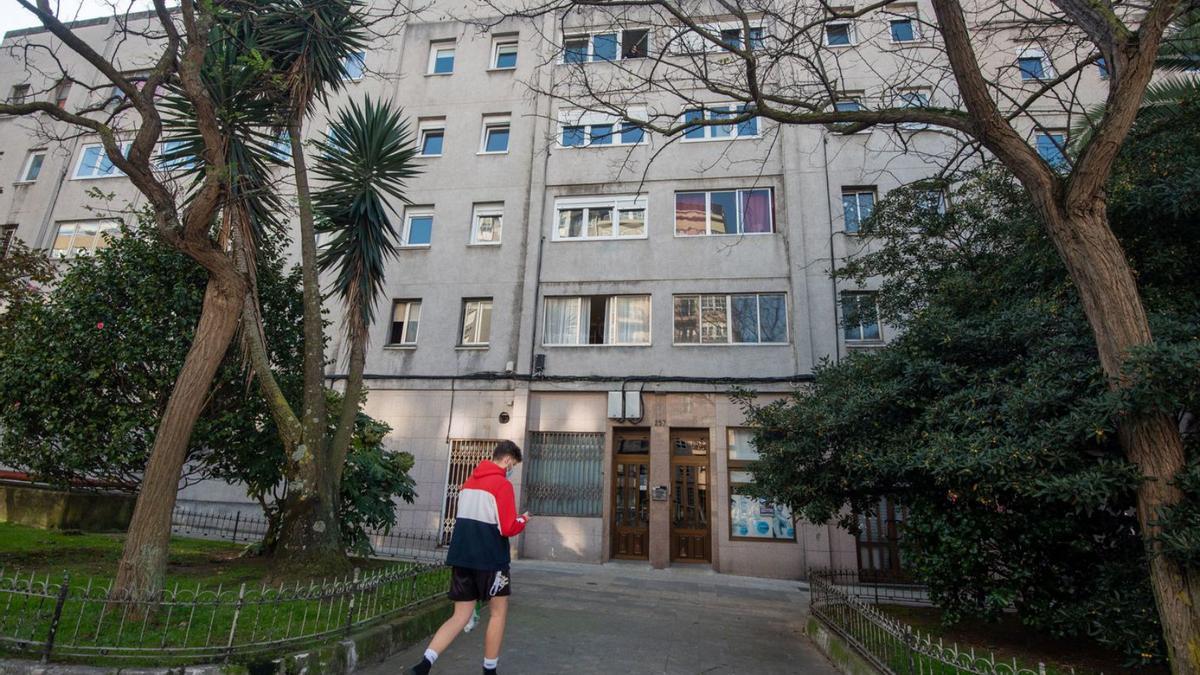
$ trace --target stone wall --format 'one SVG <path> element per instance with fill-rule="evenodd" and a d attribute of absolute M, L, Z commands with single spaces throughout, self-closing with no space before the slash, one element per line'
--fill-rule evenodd
<path fill-rule="evenodd" d="M 133 512 L 136 497 L 129 494 L 67 491 L 29 483 L 0 482 L 0 522 L 12 523 L 47 529 L 65 529 L 99 532 L 108 531 L 123 531 L 127 529 Z"/>

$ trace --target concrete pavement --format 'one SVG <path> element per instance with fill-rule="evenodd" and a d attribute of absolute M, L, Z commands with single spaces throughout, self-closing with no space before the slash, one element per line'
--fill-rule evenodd
<path fill-rule="evenodd" d="M 774 673 L 832 675 L 837 672 L 801 633 L 807 613 L 808 594 L 794 581 L 767 580 L 719 575 L 709 570 L 678 566 L 655 571 L 642 564 L 614 563 L 594 565 L 516 561 L 512 569 L 513 589 L 507 633 L 498 671 L 506 675 L 558 674 L 562 673 L 640 675 L 746 674 L 765 675 Z M 458 638 L 439 660 L 434 673 L 460 675 L 481 673 L 483 635 L 487 616 L 486 610 L 479 628 Z M 424 642 L 382 664 L 364 670 L 367 675 L 397 675 L 422 658 Z"/>

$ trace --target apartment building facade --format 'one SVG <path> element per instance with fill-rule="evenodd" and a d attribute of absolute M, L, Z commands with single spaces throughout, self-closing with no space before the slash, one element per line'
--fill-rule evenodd
<path fill-rule="evenodd" d="M 538 516 L 515 545 L 521 557 L 575 561 L 641 560 L 655 567 L 701 564 L 725 573 L 796 578 L 815 566 L 890 568 L 898 564 L 887 508 L 857 537 L 835 527 L 796 521 L 786 509 L 737 494 L 756 455 L 743 411 L 730 395 L 735 388 L 751 389 L 763 403 L 802 388 L 821 360 L 885 344 L 895 329 L 881 322 L 872 292 L 830 276 L 840 261 L 869 247 L 857 227 L 889 189 L 933 175 L 948 141 L 933 130 L 917 127 L 838 135 L 822 127 L 780 126 L 762 119 L 700 129 L 671 140 L 547 95 L 570 68 L 614 68 L 614 62 L 642 58 L 660 45 L 653 31 L 576 16 L 496 21 L 488 28 L 429 9 L 347 66 L 348 85 L 329 108 L 364 94 L 396 100 L 413 122 L 423 173 L 408 184 L 412 205 L 395 205 L 403 245 L 391 267 L 367 358 L 368 413 L 392 426 L 388 448 L 414 454 L 418 501 L 397 507 L 399 530 L 450 531 L 458 485 L 498 439 L 514 440 L 527 451 L 516 481 L 519 502 Z M 0 213 L 7 234 L 66 258 L 105 244 L 103 234 L 141 200 L 90 138 L 50 140 L 34 119 L 1 118 Z M 826 25 L 825 41 L 841 51 L 847 92 L 870 90 L 882 52 L 920 38 L 919 17 L 933 14 L 922 2 L 877 19 Z M 98 91 L 61 91 L 8 52 L 0 62 L 0 92 L 16 96 L 97 97 Z M 201 508 L 252 509 L 237 485 L 186 490 L 180 498 Z M 1012 66 L 1018 80 L 1043 78 L 1052 61 L 1013 41 L 1012 50 L 989 57 Z M 117 47 L 115 25 L 100 19 L 78 29 L 92 44 Z M 1030 140 L 1048 153 L 1061 152 L 1062 137 L 1030 128 Z M 32 29 L 7 34 L 3 47 L 48 38 Z M 121 65 L 134 70 L 150 50 L 133 51 Z M 345 366 L 336 360 L 327 369 L 335 386 Z M 92 187 L 118 196 L 99 206 Z M 934 87 L 916 96 L 948 95 Z M 711 109 L 728 104 L 712 95 Z"/>

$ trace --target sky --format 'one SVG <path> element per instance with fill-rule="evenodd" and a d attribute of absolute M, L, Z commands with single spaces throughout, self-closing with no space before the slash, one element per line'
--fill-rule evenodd
<path fill-rule="evenodd" d="M 73 20 L 112 16 L 114 12 L 114 6 L 124 13 L 131 4 L 138 10 L 148 3 L 143 0 L 50 0 L 51 7 L 57 9 L 56 14 L 61 20 Z M 41 25 L 34 15 L 27 10 L 16 0 L 0 0 L 0 33 L 16 29 Z"/>

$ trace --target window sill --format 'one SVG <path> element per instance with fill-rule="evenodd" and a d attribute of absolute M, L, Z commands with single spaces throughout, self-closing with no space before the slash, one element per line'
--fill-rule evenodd
<path fill-rule="evenodd" d="M 724 343 L 672 343 L 672 347 L 700 347 L 704 348 L 721 347 L 786 347 L 790 346 L 791 342 L 779 342 L 757 343 L 739 342 L 735 343 L 729 342 Z"/>
<path fill-rule="evenodd" d="M 453 71 L 449 72 L 443 73 L 438 73 L 430 72 L 425 74 L 425 77 L 447 77 L 453 75 Z"/>
<path fill-rule="evenodd" d="M 481 344 L 479 345 L 458 345 L 455 347 L 455 351 L 485 351 L 490 348 L 490 344 Z"/>
<path fill-rule="evenodd" d="M 123 174 L 115 174 L 117 175 L 101 176 L 73 176 L 68 180 L 75 181 L 98 180 L 118 178 L 127 178 L 127 176 Z"/>
<path fill-rule="evenodd" d="M 763 138 L 761 134 L 753 135 L 721 137 L 697 138 L 681 138 L 678 142 L 685 143 L 725 142 L 743 140 L 755 140 Z"/>
<path fill-rule="evenodd" d="M 848 49 L 853 48 L 858 46 L 857 43 L 853 43 L 846 44 L 837 44 L 837 45 L 825 43 L 824 46 L 831 49 Z"/>
<path fill-rule="evenodd" d="M 469 247 L 487 248 L 498 247 L 501 245 L 501 242 L 470 242 L 466 245 Z"/>
<path fill-rule="evenodd" d="M 484 155 L 493 156 L 508 155 L 510 151 L 504 150 L 506 151 L 480 151 L 475 154 L 482 156 Z"/>
<path fill-rule="evenodd" d="M 431 244 L 419 244 L 415 245 L 403 245 L 397 246 L 398 249 L 403 250 L 427 250 L 431 248 Z"/>
<path fill-rule="evenodd" d="M 517 67 L 512 67 L 501 68 L 497 67 L 493 67 L 486 69 L 486 72 L 493 73 L 510 73 L 515 71 Z"/>
<path fill-rule="evenodd" d="M 419 159 L 432 158 L 439 158 L 443 156 L 442 154 L 431 154 L 427 155 L 423 154 L 419 154 L 414 157 Z"/>
<path fill-rule="evenodd" d="M 14 181 L 13 184 L 15 186 L 23 186 L 35 184 L 37 182 L 35 178 L 34 180 L 22 180 Z"/>
<path fill-rule="evenodd" d="M 652 343 L 613 344 L 550 344 L 542 343 L 542 347 L 550 349 L 564 348 L 568 349 L 591 348 L 616 348 L 627 347 L 642 348 L 651 347 Z"/>
<path fill-rule="evenodd" d="M 677 232 L 673 235 L 677 239 L 702 239 L 712 237 L 739 237 L 743 236 L 750 237 L 768 236 L 778 234 L 776 231 L 769 232 L 758 232 L 736 233 L 717 233 L 695 234 L 680 234 Z"/>
<path fill-rule="evenodd" d="M 383 349 L 387 351 L 415 351 L 418 345 L 412 344 L 390 344 L 384 345 Z"/>
<path fill-rule="evenodd" d="M 885 341 L 881 340 L 858 341 L 850 340 L 845 340 L 845 346 L 850 349 L 861 348 L 876 348 L 886 346 Z"/>
<path fill-rule="evenodd" d="M 551 243 L 578 243 L 595 242 L 618 241 L 630 241 L 647 240 L 649 235 L 643 234 L 644 235 L 632 236 L 596 237 L 584 238 L 586 237 L 571 238 L 552 238 Z"/>
<path fill-rule="evenodd" d="M 636 143 L 613 143 L 607 144 L 575 145 L 566 145 L 556 144 L 556 149 L 563 150 L 587 150 L 592 149 L 615 148 L 625 149 L 649 145 L 647 141 Z"/>

